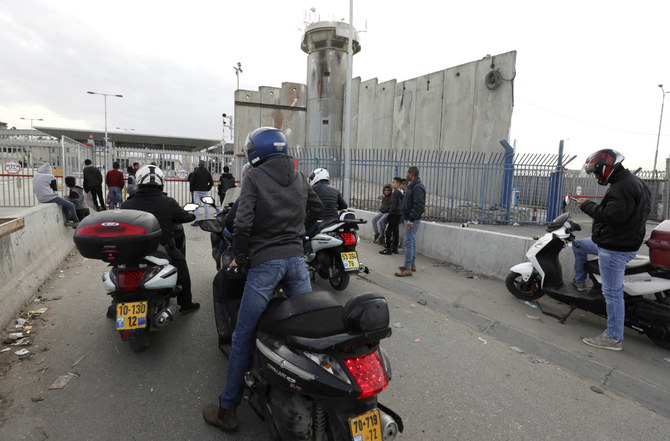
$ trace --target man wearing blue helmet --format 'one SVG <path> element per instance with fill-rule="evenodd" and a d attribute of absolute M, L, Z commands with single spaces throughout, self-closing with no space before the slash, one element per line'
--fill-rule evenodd
<path fill-rule="evenodd" d="M 244 176 L 235 219 L 233 247 L 235 258 L 231 265 L 249 268 L 236 326 L 233 335 L 225 388 L 220 397 L 220 403 L 207 405 L 203 410 L 203 416 L 206 422 L 226 432 L 237 431 L 236 407 L 242 400 L 245 373 L 248 368 L 254 344 L 254 336 L 258 322 L 277 286 L 281 287 L 287 296 L 312 292 L 308 271 L 303 258 L 303 238 L 305 233 L 304 222 L 313 223 L 323 211 L 323 205 L 303 174 L 295 169 L 293 159 L 287 155 L 287 143 L 283 133 L 276 128 L 262 127 L 248 134 L 245 147 L 249 163 L 253 166 Z"/>

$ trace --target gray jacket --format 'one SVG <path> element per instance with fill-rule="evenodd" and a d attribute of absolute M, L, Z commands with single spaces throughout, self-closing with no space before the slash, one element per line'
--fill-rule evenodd
<path fill-rule="evenodd" d="M 302 256 L 304 252 L 303 247 L 303 240 L 305 233 L 305 222 L 314 222 L 323 211 L 323 205 L 303 174 L 295 169 L 293 159 L 285 154 L 270 157 L 258 166 L 249 170 L 244 177 L 235 220 L 233 245 L 236 263 L 246 266 L 248 258 L 251 267 L 271 260 Z"/>
<path fill-rule="evenodd" d="M 58 196 L 54 188 L 56 182 L 53 174 L 51 166 L 48 162 L 39 167 L 33 178 L 33 189 L 37 200 L 41 203 L 49 202 Z"/>

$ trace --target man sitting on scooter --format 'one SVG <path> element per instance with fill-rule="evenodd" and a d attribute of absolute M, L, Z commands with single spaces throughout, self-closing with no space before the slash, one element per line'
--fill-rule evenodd
<path fill-rule="evenodd" d="M 589 254 L 597 255 L 602 283 L 602 293 L 606 300 L 607 320 L 607 328 L 601 335 L 591 338 L 583 338 L 584 343 L 594 347 L 618 351 L 622 350 L 622 345 L 624 329 L 625 307 L 623 295 L 623 281 L 626 264 L 634 258 L 644 239 L 647 216 L 650 211 L 650 191 L 648 186 L 640 179 L 622 166 L 623 155 L 611 149 L 604 149 L 591 154 L 586 161 L 584 169 L 589 174 L 593 173 L 600 185 L 611 185 L 599 205 L 582 197 L 576 203 L 584 213 L 593 218 L 591 238 L 578 240 L 579 247 L 572 247 L 575 258 L 575 274 L 574 285 L 580 291 L 587 291 L 586 280 L 587 274 L 584 268 Z"/>
<path fill-rule="evenodd" d="M 232 338 L 232 347 L 229 359 L 226 383 L 218 404 L 211 404 L 204 407 L 203 416 L 206 422 L 226 432 L 235 432 L 238 426 L 235 411 L 243 396 L 244 375 L 248 368 L 254 345 L 254 338 L 257 325 L 277 286 L 281 287 L 287 296 L 312 292 L 310 278 L 303 256 L 304 225 L 306 217 L 314 219 L 323 212 L 323 205 L 303 174 L 295 169 L 292 158 L 287 155 L 287 141 L 282 132 L 272 127 L 261 127 L 248 135 L 245 145 L 246 154 L 253 167 L 244 177 L 234 224 L 233 250 L 235 258 L 229 267 L 243 266 L 249 268 L 235 328 Z"/>
<path fill-rule="evenodd" d="M 136 181 L 138 185 L 138 189 L 134 196 L 121 205 L 121 209 L 133 209 L 151 213 L 156 217 L 160 225 L 162 232 L 161 244 L 164 245 L 171 260 L 172 265 L 177 268 L 177 282 L 183 290 L 177 295 L 177 301 L 180 306 L 180 313 L 185 314 L 197 310 L 201 304 L 192 302 L 191 283 L 187 262 L 183 254 L 174 244 L 174 224 L 192 222 L 195 218 L 194 214 L 186 212 L 173 198 L 169 197 L 163 193 L 164 177 L 162 170 L 154 165 L 148 165 L 139 169 L 136 173 Z"/>

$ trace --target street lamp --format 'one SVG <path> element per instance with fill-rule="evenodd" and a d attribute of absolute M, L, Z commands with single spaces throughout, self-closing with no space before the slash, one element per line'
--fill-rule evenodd
<path fill-rule="evenodd" d="M 88 94 L 96 95 L 100 95 L 104 97 L 104 105 L 105 127 L 105 133 L 104 137 L 106 152 L 106 170 L 109 170 L 111 168 L 109 162 L 110 162 L 108 144 L 107 116 L 107 97 L 110 96 L 122 98 L 124 95 L 116 94 L 109 94 L 87 91 Z"/>
<path fill-rule="evenodd" d="M 237 66 L 234 66 L 235 74 L 236 72 L 237 82 L 237 90 L 239 90 L 239 74 L 243 72 L 242 68 L 241 67 L 241 63 L 239 62 L 237 62 Z"/>
<path fill-rule="evenodd" d="M 124 130 L 125 134 L 126 133 L 130 130 L 130 131 L 134 131 L 136 129 L 132 128 L 128 128 L 116 127 L 117 130 Z"/>
<path fill-rule="evenodd" d="M 228 125 L 230 128 L 231 136 L 230 134 L 231 140 L 232 142 L 233 138 L 233 118 L 225 113 L 222 114 L 224 131 L 225 133 L 226 122 L 226 118 L 228 121 Z M 223 139 L 225 142 L 225 136 L 224 134 Z"/>
<path fill-rule="evenodd" d="M 659 127 L 657 139 L 656 151 L 655 152 L 654 165 L 653 169 L 655 175 L 656 173 L 656 169 L 658 153 L 661 131 L 663 115 L 665 95 L 670 92 L 665 92 L 664 88 L 662 83 L 657 86 L 661 89 L 662 93 L 662 103 L 660 115 Z"/>
<path fill-rule="evenodd" d="M 31 132 L 30 137 L 32 141 L 33 135 L 32 133 L 33 129 L 33 121 L 43 121 L 43 119 L 41 118 L 30 118 L 20 117 L 21 120 L 30 120 L 30 128 Z"/>

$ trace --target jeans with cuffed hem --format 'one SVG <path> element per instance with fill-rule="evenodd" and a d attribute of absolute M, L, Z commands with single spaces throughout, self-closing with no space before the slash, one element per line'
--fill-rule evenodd
<path fill-rule="evenodd" d="M 194 203 L 199 204 L 201 203 L 201 198 L 209 195 L 209 191 L 194 191 L 193 194 Z M 209 218 L 209 206 L 208 204 L 204 204 L 205 216 L 205 218 Z M 195 211 L 196 221 L 200 220 L 199 219 L 199 209 Z"/>
<path fill-rule="evenodd" d="M 51 203 L 55 203 L 59 205 L 62 209 L 65 217 L 67 221 L 78 222 L 80 221 L 76 213 L 75 205 L 70 201 L 64 198 L 58 196 L 47 202 Z"/>
<path fill-rule="evenodd" d="M 581 283 L 586 282 L 587 274 L 583 266 L 587 263 L 589 254 L 598 256 L 599 269 L 602 283 L 602 292 L 606 301 L 607 323 L 606 334 L 616 341 L 622 341 L 624 336 L 625 306 L 623 288 L 623 281 L 626 264 L 636 256 L 636 252 L 625 252 L 608 250 L 597 246 L 590 237 L 578 240 L 579 247 L 573 246 L 573 253 L 575 257 L 575 281 Z"/>
<path fill-rule="evenodd" d="M 220 398 L 220 407 L 227 408 L 238 405 L 241 401 L 244 389 L 244 375 L 248 370 L 255 343 L 256 328 L 261 316 L 266 309 L 275 290 L 279 285 L 288 297 L 311 292 L 311 284 L 308 271 L 303 257 L 291 257 L 293 258 L 278 259 L 265 262 L 250 268 L 248 273 L 243 295 L 239 310 L 237 322 L 232 338 L 232 348 L 228 363 L 226 384 Z"/>
<path fill-rule="evenodd" d="M 417 246 L 416 245 L 416 236 L 421 223 L 421 220 L 416 219 L 413 223 L 413 227 L 411 230 L 407 228 L 407 220 L 405 220 L 405 236 L 404 240 L 405 250 L 405 258 L 404 267 L 409 268 L 416 263 Z"/>

